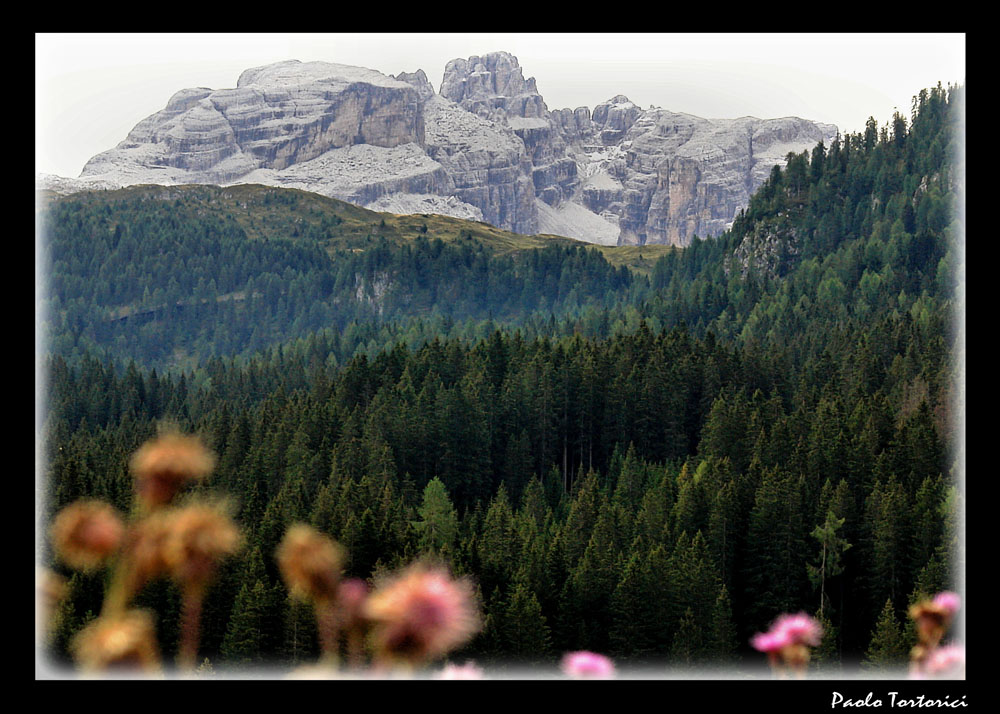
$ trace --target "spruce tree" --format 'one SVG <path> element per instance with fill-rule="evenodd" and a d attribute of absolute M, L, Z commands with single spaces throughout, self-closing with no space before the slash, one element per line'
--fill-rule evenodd
<path fill-rule="evenodd" d="M 689 606 L 685 611 L 679 622 L 677 630 L 674 636 L 670 651 L 670 659 L 673 666 L 681 668 L 688 668 L 701 662 L 704 655 L 704 635 L 702 626 L 696 621 L 693 611 Z"/>
<path fill-rule="evenodd" d="M 501 639 L 505 656 L 516 660 L 519 664 L 528 665 L 544 661 L 551 656 L 551 633 L 536 596 L 519 577 L 507 599 L 506 605 L 502 612 Z"/>
<path fill-rule="evenodd" d="M 908 650 L 902 629 L 895 615 L 894 607 L 891 599 L 887 599 L 872 633 L 869 645 L 861 662 L 863 668 L 884 673 L 888 673 L 904 666 L 907 660 Z"/>
<path fill-rule="evenodd" d="M 228 627 L 221 646 L 221 655 L 227 664 L 239 667 L 247 665 L 259 665 L 264 659 L 263 625 L 266 616 L 265 611 L 269 603 L 267 588 L 260 580 L 256 580 L 249 588 L 245 583 L 241 588 L 234 602 Z"/>
<path fill-rule="evenodd" d="M 732 607 L 727 588 L 723 585 L 720 589 L 712 610 L 711 621 L 706 646 L 706 659 L 713 664 L 720 666 L 728 666 L 738 661 L 738 636 L 733 617 Z"/>
<path fill-rule="evenodd" d="M 422 504 L 418 512 L 421 520 L 414 524 L 419 533 L 419 545 L 421 549 L 440 553 L 444 549 L 453 549 L 458 533 L 458 518 L 443 482 L 436 477 L 428 482 L 423 492 Z"/>

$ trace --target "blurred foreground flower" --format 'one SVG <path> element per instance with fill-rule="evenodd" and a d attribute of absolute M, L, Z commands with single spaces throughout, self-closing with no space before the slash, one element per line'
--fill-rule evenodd
<path fill-rule="evenodd" d="M 70 649 L 82 668 L 94 670 L 125 666 L 147 670 L 161 666 L 152 615 L 143 611 L 129 609 L 130 603 L 143 587 L 160 576 L 169 575 L 181 586 L 182 605 L 178 662 L 184 669 L 193 670 L 198 646 L 202 600 L 221 559 L 236 552 L 243 539 L 222 504 L 196 502 L 180 507 L 168 505 L 186 483 L 205 478 L 214 467 L 215 457 L 198 438 L 173 431 L 142 445 L 133 455 L 129 464 L 135 476 L 136 517 L 127 526 L 109 504 L 94 500 L 80 500 L 66 507 L 55 517 L 50 532 L 55 553 L 71 567 L 90 571 L 118 556 L 98 619 L 75 636 Z"/>
<path fill-rule="evenodd" d="M 240 547 L 242 540 L 239 530 L 221 506 L 197 503 L 178 509 L 171 513 L 165 523 L 165 536 L 162 542 L 162 560 L 166 568 L 177 582 L 185 586 L 201 587 L 212 577 L 218 564 L 224 557 L 234 554 Z"/>
<path fill-rule="evenodd" d="M 43 638 L 51 633 L 53 622 L 53 615 L 57 607 L 65 596 L 68 588 L 65 579 L 48 569 L 36 565 L 35 574 L 36 612 L 36 637 Z"/>
<path fill-rule="evenodd" d="M 281 573 L 293 596 L 306 600 L 317 601 L 332 601 L 336 594 L 344 558 L 343 551 L 334 541 L 309 526 L 302 524 L 290 526 L 279 547 L 276 555 Z"/>
<path fill-rule="evenodd" d="M 161 509 L 142 519 L 130 528 L 125 547 L 123 569 L 118 584 L 114 586 L 106 599 L 110 607 L 120 609 L 145 585 L 159 577 L 167 574 L 169 569 L 166 559 L 166 544 L 170 536 L 173 513 L 168 509 Z"/>
<path fill-rule="evenodd" d="M 485 678 L 484 671 L 472 661 L 467 661 L 465 664 L 460 666 L 449 662 L 434 678 L 440 680 L 482 680 Z"/>
<path fill-rule="evenodd" d="M 338 623 L 336 609 L 338 590 L 344 556 L 343 549 L 329 537 L 304 524 L 295 524 L 289 528 L 278 548 L 276 556 L 281 574 L 293 597 L 312 602 L 314 610 L 324 659 L 331 663 L 336 661 L 338 647 L 337 634 Z"/>
<path fill-rule="evenodd" d="M 935 649 L 927 659 L 923 668 L 923 673 L 927 678 L 944 679 L 965 679 L 965 648 L 958 645 L 950 645 Z"/>
<path fill-rule="evenodd" d="M 189 671 L 195 667 L 200 631 L 201 611 L 207 585 L 214 574 L 219 563 L 224 557 L 234 554 L 243 542 L 238 529 L 220 505 L 196 503 L 175 510 L 168 516 L 162 554 L 164 565 L 181 587 L 182 594 L 181 635 L 178 651 L 178 664 Z"/>
<path fill-rule="evenodd" d="M 909 614 L 916 623 L 919 646 L 931 650 L 937 646 L 951 622 L 960 605 L 960 598 L 955 592 L 945 591 L 937 595 L 932 599 L 919 602 L 910 607 Z"/>
<path fill-rule="evenodd" d="M 365 616 L 365 604 L 369 591 L 367 583 L 357 578 L 351 578 L 342 582 L 338 590 L 337 609 L 339 623 L 345 634 L 347 651 L 348 666 L 354 669 L 360 669 L 363 663 L 364 636 L 370 620 Z"/>
<path fill-rule="evenodd" d="M 567 653 L 562 659 L 561 668 L 566 675 L 574 679 L 613 679 L 615 675 L 615 667 L 610 659 L 602 655 L 586 651 Z"/>
<path fill-rule="evenodd" d="M 419 666 L 444 655 L 466 643 L 480 628 L 480 616 L 474 601 L 471 583 L 464 579 L 454 580 L 445 569 L 418 563 L 385 580 L 365 602 L 364 614 L 374 622 L 373 640 L 377 659 L 381 665 Z"/>
<path fill-rule="evenodd" d="M 108 504 L 94 500 L 79 500 L 65 507 L 56 515 L 50 530 L 52 544 L 58 556 L 70 567 L 82 570 L 91 570 L 105 564 L 118 549 L 123 539 L 124 525 L 115 510 Z"/>
<path fill-rule="evenodd" d="M 76 635 L 71 646 L 75 657 L 84 670 L 105 670 L 109 669 L 150 671 L 160 669 L 160 657 L 156 641 L 153 617 L 146 611 L 132 610 L 123 614 L 110 617 L 100 617 Z"/>
<path fill-rule="evenodd" d="M 199 438 L 170 431 L 159 438 L 145 443 L 132 457 L 130 466 L 136 480 L 135 486 L 138 500 L 149 509 L 168 504 L 178 492 L 190 482 L 205 478 L 214 468 L 216 456 L 204 446 Z"/>
<path fill-rule="evenodd" d="M 769 666 L 780 677 L 786 676 L 786 669 L 799 678 L 804 678 L 810 657 L 810 648 L 820 645 L 823 634 L 822 628 L 818 621 L 805 613 L 782 614 L 774 622 L 768 632 L 755 635 L 751 640 L 751 645 L 756 649 L 767 654 Z"/>
<path fill-rule="evenodd" d="M 939 678 L 946 679 L 965 678 L 965 659 L 964 648 L 955 645 L 941 646 L 941 642 L 961 604 L 960 595 L 950 591 L 938 593 L 934 598 L 916 603 L 909 609 L 909 615 L 915 622 L 918 642 L 911 652 L 911 662 L 910 677 L 914 679 Z"/>
<path fill-rule="evenodd" d="M 317 680 L 331 680 L 336 678 L 335 671 L 328 667 L 320 664 L 310 664 L 306 665 L 301 665 L 291 670 L 284 678 L 287 680 L 304 681 Z"/>

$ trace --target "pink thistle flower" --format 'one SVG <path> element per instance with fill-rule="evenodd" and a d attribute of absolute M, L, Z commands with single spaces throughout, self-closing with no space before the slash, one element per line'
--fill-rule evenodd
<path fill-rule="evenodd" d="M 759 651 L 769 653 L 779 651 L 791 645 L 799 645 L 818 646 L 823 634 L 822 628 L 818 621 L 803 612 L 796 614 L 784 614 L 778 617 L 766 633 L 759 633 L 751 639 L 752 646 Z"/>
<path fill-rule="evenodd" d="M 953 592 L 947 590 L 936 595 L 933 599 L 932 604 L 949 616 L 953 615 L 960 608 L 960 596 Z"/>
<path fill-rule="evenodd" d="M 803 644 L 814 647 L 819 645 L 823 634 L 822 626 L 813 618 L 805 613 L 787 614 L 781 616 L 777 619 L 772 627 L 772 632 L 783 634 L 792 644 Z"/>
<path fill-rule="evenodd" d="M 965 651 L 963 647 L 956 645 L 950 645 L 935 649 L 928 657 L 924 665 L 923 671 L 928 677 L 940 679 L 959 679 L 965 677 Z"/>
<path fill-rule="evenodd" d="M 786 633 L 769 631 L 769 632 L 756 634 L 751 640 L 751 645 L 759 651 L 767 653 L 777 652 L 787 646 L 791 642 Z"/>
<path fill-rule="evenodd" d="M 613 679 L 615 675 L 615 667 L 610 659 L 602 655 L 586 651 L 577 651 L 579 652 L 568 653 L 562 658 L 561 669 L 566 675 L 574 679 Z"/>
<path fill-rule="evenodd" d="M 376 624 L 373 637 L 379 656 L 385 659 L 417 664 L 441 656 L 466 643 L 480 628 L 480 617 L 474 602 L 471 585 L 466 579 L 453 580 L 446 570 L 418 563 L 386 581 L 364 601 L 363 615 Z"/>
<path fill-rule="evenodd" d="M 461 666 L 450 663 L 445 666 L 435 677 L 435 679 L 442 680 L 481 680 L 485 678 L 483 670 L 472 661 L 468 661 Z"/>

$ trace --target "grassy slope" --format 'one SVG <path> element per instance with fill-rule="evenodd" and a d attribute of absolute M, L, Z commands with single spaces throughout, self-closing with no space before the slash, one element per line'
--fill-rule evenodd
<path fill-rule="evenodd" d="M 553 244 L 582 245 L 602 253 L 607 261 L 616 266 L 624 265 L 639 273 L 648 273 L 657 259 L 675 247 L 662 245 L 632 246 L 603 246 L 565 237 L 546 234 L 527 236 L 500 229 L 485 223 L 432 214 L 398 215 L 371 211 L 339 200 L 300 190 L 248 184 L 222 188 L 202 185 L 164 186 L 140 185 L 113 191 L 88 191 L 61 197 L 47 191 L 38 193 L 39 208 L 63 199 L 109 201 L 143 198 L 166 200 L 182 199 L 196 210 L 232 216 L 243 228 L 251 239 L 288 235 L 289 226 L 309 224 L 319 227 L 325 219 L 338 218 L 341 222 L 331 229 L 328 250 L 345 249 L 363 250 L 370 236 L 381 236 L 399 242 L 414 240 L 421 235 L 450 242 L 469 236 L 489 246 L 499 255 L 545 247 Z"/>

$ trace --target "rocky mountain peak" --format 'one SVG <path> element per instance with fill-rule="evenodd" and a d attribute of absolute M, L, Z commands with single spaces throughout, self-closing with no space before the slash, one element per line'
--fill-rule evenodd
<path fill-rule="evenodd" d="M 304 62 L 297 60 L 287 60 L 245 70 L 237 80 L 237 88 L 280 89 L 304 85 L 328 85 L 334 87 L 341 87 L 354 83 L 359 83 L 388 88 L 401 88 L 404 83 L 375 70 L 348 65 L 318 61 Z"/>
<path fill-rule="evenodd" d="M 416 72 L 410 73 L 403 72 L 396 75 L 391 75 L 395 79 L 406 83 L 416 88 L 421 100 L 425 101 L 436 95 L 435 90 L 422 69 L 418 69 Z"/>
<path fill-rule="evenodd" d="M 454 59 L 446 65 L 440 95 L 458 104 L 468 111 L 493 119 L 509 116 L 528 118 L 541 118 L 547 110 L 533 78 L 525 80 L 517 58 L 506 52 L 493 52 L 485 55 Z"/>
<path fill-rule="evenodd" d="M 45 178 L 39 185 L 59 191 L 140 184 L 255 183 L 298 188 L 385 210 L 428 212 L 428 208 L 459 217 L 478 217 L 499 227 L 523 233 L 553 233 L 601 243 L 687 245 L 694 234 L 705 237 L 723 232 L 775 165 L 783 165 L 788 153 L 811 150 L 819 140 L 831 140 L 837 127 L 793 117 L 774 119 L 707 119 L 659 108 L 644 110 L 621 94 L 595 106 L 549 111 L 532 78 L 525 79 L 517 58 L 506 51 L 448 61 L 438 94 L 422 69 L 391 76 L 366 68 L 325 62 L 284 61 L 244 70 L 233 89 L 190 88 L 177 91 L 162 110 L 138 123 L 121 144 L 90 159 L 78 179 Z"/>

